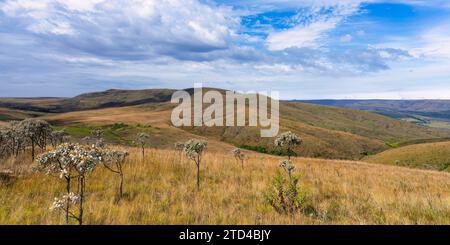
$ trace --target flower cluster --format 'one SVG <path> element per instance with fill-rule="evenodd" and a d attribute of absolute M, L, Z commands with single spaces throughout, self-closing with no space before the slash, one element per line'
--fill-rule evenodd
<path fill-rule="evenodd" d="M 68 194 L 63 195 L 61 198 L 54 197 L 54 201 L 49 209 L 52 211 L 58 210 L 59 209 L 63 209 L 67 204 L 68 203 L 75 204 L 79 202 L 80 198 L 79 196 L 74 193 L 71 192 Z"/>
<path fill-rule="evenodd" d="M 60 145 L 53 151 L 51 151 L 42 155 L 38 157 L 39 168 L 44 171 L 48 174 L 55 173 L 59 173 L 60 178 L 66 177 L 70 177 L 70 174 L 74 171 L 78 172 L 78 174 L 83 174 L 92 171 L 98 163 L 102 161 L 103 151 L 98 148 L 94 146 L 90 147 L 77 144 L 66 143 L 61 145 Z"/>
<path fill-rule="evenodd" d="M 291 162 L 293 161 L 287 160 L 280 160 L 280 162 L 279 166 L 285 170 L 288 174 L 290 174 L 295 171 L 295 165 Z"/>
<path fill-rule="evenodd" d="M 205 141 L 199 140 L 195 140 L 191 139 L 185 144 L 184 151 L 186 155 L 189 159 L 193 160 L 197 157 L 201 155 L 206 148 L 207 146 L 207 142 Z"/>
<path fill-rule="evenodd" d="M 103 154 L 104 160 L 107 161 L 112 161 L 123 162 L 129 155 L 130 154 L 126 151 L 104 151 Z"/>
<path fill-rule="evenodd" d="M 280 135 L 276 138 L 274 142 L 275 146 L 282 147 L 287 146 L 289 147 L 299 145 L 302 143 L 302 139 L 295 134 L 290 131 L 289 131 Z"/>

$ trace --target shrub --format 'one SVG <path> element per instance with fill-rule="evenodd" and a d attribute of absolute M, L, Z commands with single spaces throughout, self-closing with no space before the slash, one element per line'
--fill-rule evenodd
<path fill-rule="evenodd" d="M 280 163 L 280 167 L 284 170 L 285 174 L 277 168 L 276 174 L 266 191 L 265 190 L 264 197 L 265 201 L 271 206 L 279 213 L 286 214 L 293 214 L 299 211 L 307 211 L 311 210 L 311 206 L 309 202 L 308 192 L 301 190 L 299 184 L 300 177 L 298 175 L 294 175 L 295 167 L 289 160 L 282 160 Z"/>

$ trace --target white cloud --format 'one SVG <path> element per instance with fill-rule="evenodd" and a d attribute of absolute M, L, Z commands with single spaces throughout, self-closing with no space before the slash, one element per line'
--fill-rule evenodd
<path fill-rule="evenodd" d="M 412 52 L 417 55 L 421 55 L 434 57 L 445 58 L 450 58 L 450 24 L 446 24 L 446 25 L 435 27 L 421 35 L 421 43 L 423 43 L 422 47 L 413 48 Z"/>
<path fill-rule="evenodd" d="M 326 36 L 328 32 L 336 28 L 338 24 L 342 22 L 345 18 L 354 14 L 359 10 L 360 1 L 350 1 L 342 3 L 338 3 L 335 1 L 305 1 L 312 5 L 311 6 L 309 13 L 304 14 L 307 18 L 301 23 L 289 29 L 278 31 L 272 31 L 269 35 L 266 41 L 266 45 L 269 50 L 281 50 L 294 47 L 301 48 L 318 48 L 324 44 L 323 40 Z"/>
<path fill-rule="evenodd" d="M 344 35 L 340 37 L 340 41 L 343 43 L 347 43 L 351 41 L 353 37 L 349 34 L 345 34 L 347 35 Z"/>
<path fill-rule="evenodd" d="M 98 0 L 77 1 L 73 0 L 45 0 L 41 1 L 27 0 L 7 0 L 0 4 L 0 10 L 8 16 L 21 21 L 29 31 L 40 34 L 67 36 L 56 40 L 71 49 L 76 49 L 86 52 L 119 58 L 123 56 L 133 59 L 155 55 L 164 55 L 175 56 L 179 53 L 202 52 L 227 48 L 234 37 L 235 30 L 239 24 L 238 18 L 233 15 L 231 8 L 210 6 L 195 0 Z"/>
<path fill-rule="evenodd" d="M 90 11 L 94 10 L 96 5 L 102 3 L 106 1 L 107 0 L 56 0 L 57 2 L 70 10 L 81 11 Z"/>
<path fill-rule="evenodd" d="M 304 47 L 309 47 L 316 48 L 321 45 L 316 41 L 324 37 L 324 33 L 334 28 L 336 23 L 332 21 L 327 22 L 316 22 L 306 26 L 302 26 L 300 25 L 284 31 L 276 32 L 271 33 L 266 40 L 266 44 L 269 50 L 275 51 L 293 47 L 301 48 Z"/>

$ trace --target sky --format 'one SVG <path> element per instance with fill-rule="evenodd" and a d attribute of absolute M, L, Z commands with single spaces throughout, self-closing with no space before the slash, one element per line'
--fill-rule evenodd
<path fill-rule="evenodd" d="M 194 83 L 201 83 L 205 86 L 244 91 L 279 91 L 281 99 L 450 99 L 450 1 L 442 0 L 428 1 L 422 0 L 350 0 L 344 1 L 328 0 L 114 0 L 0 0 L 0 97 L 73 96 L 86 92 L 116 89 L 173 88 L 179 89 L 193 87 Z"/>

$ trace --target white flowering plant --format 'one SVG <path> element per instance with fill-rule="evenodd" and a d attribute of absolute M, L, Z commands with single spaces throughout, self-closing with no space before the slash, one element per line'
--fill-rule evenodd
<path fill-rule="evenodd" d="M 123 196 L 123 188 L 124 180 L 123 163 L 124 165 L 126 159 L 129 155 L 129 153 L 125 151 L 104 151 L 104 161 L 102 161 L 104 167 L 110 171 L 118 175 L 120 180 L 120 182 L 117 195 L 117 201 L 121 201 L 120 200 Z"/>
<path fill-rule="evenodd" d="M 296 146 L 301 145 L 303 141 L 300 137 L 290 131 L 289 131 L 279 135 L 275 140 L 274 143 L 275 146 L 286 149 L 288 156 L 289 159 L 292 158 L 290 157 L 296 153 L 293 150 Z"/>
<path fill-rule="evenodd" d="M 231 152 L 235 158 L 236 160 L 237 161 L 241 163 L 242 169 L 244 166 L 244 162 L 247 157 L 244 153 L 243 154 L 240 148 L 236 148 L 231 151 Z"/>
<path fill-rule="evenodd" d="M 202 140 L 198 140 L 192 139 L 185 143 L 184 151 L 187 158 L 191 160 L 196 164 L 197 170 L 197 189 L 200 189 L 200 167 L 203 154 L 207 146 L 208 142 Z"/>
<path fill-rule="evenodd" d="M 60 207 L 65 213 L 66 224 L 69 224 L 69 218 L 73 218 L 77 220 L 81 226 L 83 222 L 83 204 L 85 189 L 85 180 L 86 174 L 93 171 L 98 164 L 104 160 L 103 157 L 104 153 L 101 149 L 94 146 L 85 146 L 77 144 L 66 143 L 60 145 L 54 150 L 41 155 L 37 159 L 39 170 L 48 174 L 57 176 L 61 179 L 64 179 L 66 183 L 66 194 L 61 198 L 56 200 L 52 205 L 53 209 Z M 70 209 L 72 204 L 75 204 L 73 200 L 76 195 L 78 197 L 76 202 L 79 206 L 78 215 L 74 215 Z M 71 194 L 71 185 L 73 180 L 76 180 L 78 193 L 74 194 Z M 65 205 L 62 209 L 61 205 Z"/>
<path fill-rule="evenodd" d="M 147 141 L 151 138 L 149 137 L 151 136 L 146 133 L 141 132 L 136 135 L 136 142 L 140 145 L 142 154 L 142 158 L 144 158 L 145 154 L 145 147 L 147 143 Z"/>

